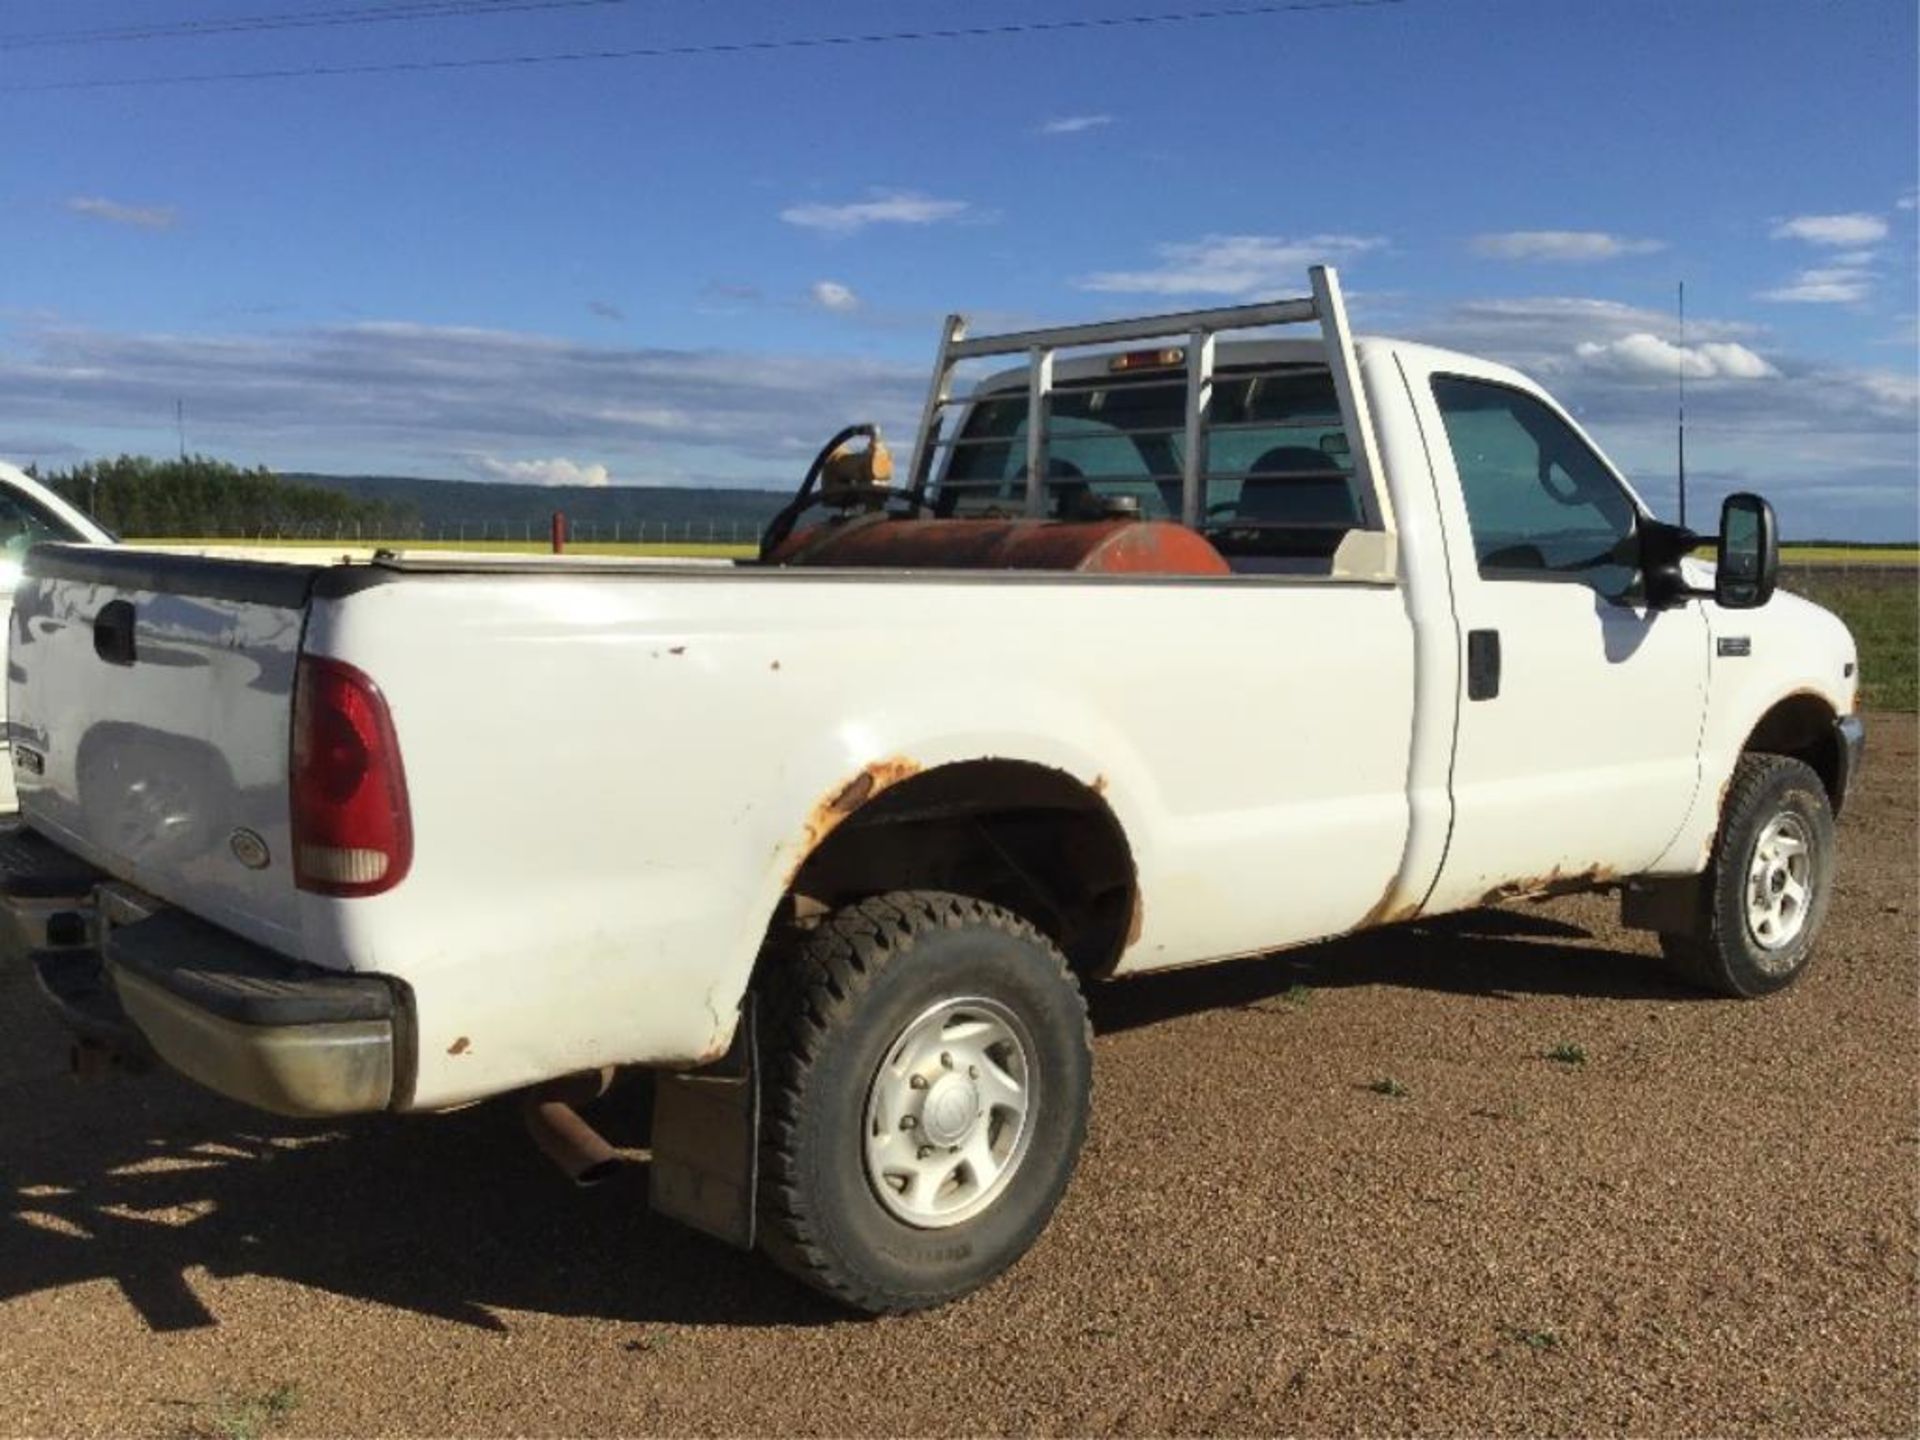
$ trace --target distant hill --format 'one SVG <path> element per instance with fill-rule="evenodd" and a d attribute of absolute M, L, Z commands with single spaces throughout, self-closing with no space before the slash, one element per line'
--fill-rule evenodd
<path fill-rule="evenodd" d="M 478 538 L 488 531 L 495 535 L 544 534 L 551 513 L 563 511 L 576 532 L 612 538 L 617 524 L 624 538 L 632 538 L 643 523 L 649 532 L 685 533 L 688 526 L 697 539 L 711 526 L 719 537 L 754 535 L 790 497 L 792 492 L 710 487 L 629 486 L 557 486 L 393 476 L 290 473 L 284 479 L 387 505 L 393 513 L 416 517 L 418 538 Z"/>

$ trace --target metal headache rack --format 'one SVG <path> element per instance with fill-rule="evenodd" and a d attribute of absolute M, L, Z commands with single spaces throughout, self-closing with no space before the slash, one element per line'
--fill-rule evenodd
<path fill-rule="evenodd" d="M 1024 513 L 1042 519 L 1048 512 L 1050 418 L 1056 356 L 1059 351 L 1155 340 L 1181 342 L 1182 359 L 1154 366 L 1174 384 L 1183 366 L 1186 397 L 1180 481 L 1180 518 L 1188 527 L 1201 528 L 1205 517 L 1217 337 L 1222 333 L 1286 324 L 1319 322 L 1366 526 L 1375 532 L 1385 529 L 1375 434 L 1360 390 L 1355 353 L 1337 274 L 1331 267 L 1315 266 L 1308 270 L 1311 294 L 1300 298 L 969 338 L 964 316 L 948 316 L 919 429 L 911 472 L 913 497 L 923 500 L 932 480 L 938 451 L 961 443 L 957 432 L 942 438 L 940 431 L 949 411 L 978 397 L 952 394 L 954 370 L 961 362 L 980 357 L 1026 355 L 1028 364 Z"/>

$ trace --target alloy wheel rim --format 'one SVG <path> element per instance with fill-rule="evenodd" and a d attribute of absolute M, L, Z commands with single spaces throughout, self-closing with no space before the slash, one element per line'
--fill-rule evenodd
<path fill-rule="evenodd" d="M 1763 958 L 1762 965 L 1775 972 L 1791 963 L 1777 953 L 1792 945 L 1804 931 L 1814 898 L 1813 845 L 1810 829 L 1798 815 L 1783 811 L 1767 823 L 1758 837 L 1750 860 L 1745 892 L 1747 929 L 1755 944 L 1772 957 L 1772 964 Z"/>
<path fill-rule="evenodd" d="M 1038 1096 L 1036 1051 L 1026 1026 L 1008 1007 L 982 996 L 948 999 L 931 1006 L 903 1028 L 888 1047 L 869 1086 L 862 1137 L 866 1175 L 877 1199 L 893 1217 L 917 1228 L 934 1229 L 956 1225 L 982 1212 L 1003 1194 L 1030 1146 Z"/>

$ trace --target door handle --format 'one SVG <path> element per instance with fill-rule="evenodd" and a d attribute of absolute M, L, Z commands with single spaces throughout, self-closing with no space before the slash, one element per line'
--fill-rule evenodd
<path fill-rule="evenodd" d="M 135 614 L 133 606 L 125 600 L 113 600 L 104 605 L 96 617 L 93 628 L 94 649 L 99 658 L 111 664 L 132 665 L 135 661 Z"/>
<path fill-rule="evenodd" d="M 1467 695 L 1470 702 L 1496 698 L 1500 690 L 1501 654 L 1499 631 L 1490 629 L 1469 630 L 1467 638 Z"/>

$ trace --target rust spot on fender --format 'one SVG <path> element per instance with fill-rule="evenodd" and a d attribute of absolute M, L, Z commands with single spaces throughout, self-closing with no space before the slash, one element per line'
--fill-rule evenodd
<path fill-rule="evenodd" d="M 1396 888 L 1395 881 L 1390 880 L 1386 890 L 1365 915 L 1352 927 L 1356 931 L 1404 922 L 1417 916 L 1422 906 L 1422 901 L 1417 899 L 1394 905 L 1393 900 Z"/>
<path fill-rule="evenodd" d="M 1128 927 L 1122 948 L 1123 953 L 1134 946 L 1140 940 L 1144 927 L 1144 903 L 1136 882 Z"/>
<path fill-rule="evenodd" d="M 675 656 L 679 656 L 685 654 L 687 647 L 684 645 L 669 647 L 668 654 Z"/>
<path fill-rule="evenodd" d="M 1092 779 L 1090 787 L 1094 794 L 1104 796 L 1108 789 L 1108 781 L 1104 773 L 1099 773 Z"/>
<path fill-rule="evenodd" d="M 843 815 L 850 813 L 870 798 L 876 786 L 876 780 L 871 771 L 865 770 L 848 782 L 829 802 L 828 809 L 831 813 Z"/>
<path fill-rule="evenodd" d="M 922 764 L 910 758 L 895 756 L 869 763 L 815 806 L 805 822 L 798 854 L 786 877 L 786 885 L 790 887 L 801 866 L 837 826 L 856 810 L 887 789 L 921 772 Z"/>
<path fill-rule="evenodd" d="M 447 1054 L 457 1056 L 466 1053 L 470 1048 L 471 1043 L 468 1037 L 460 1036 L 448 1047 Z"/>

